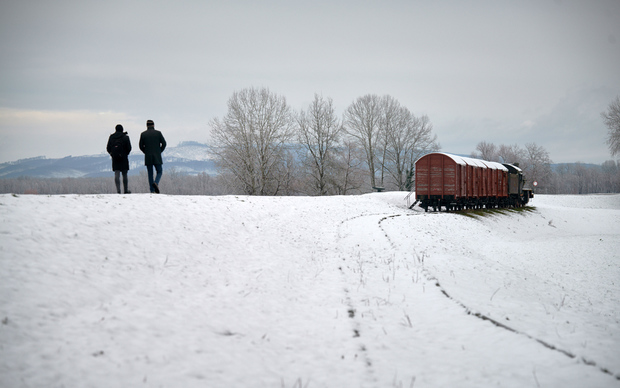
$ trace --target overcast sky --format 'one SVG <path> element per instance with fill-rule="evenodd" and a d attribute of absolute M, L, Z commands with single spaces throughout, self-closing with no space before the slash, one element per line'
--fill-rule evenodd
<path fill-rule="evenodd" d="M 115 125 L 121 123 L 129 133 L 136 153 L 138 140 L 147 119 L 153 119 L 171 146 L 187 140 L 209 142 L 209 120 L 224 115 L 232 92 L 250 87 L 267 87 L 272 92 L 285 97 L 294 110 L 306 109 L 316 92 L 332 98 L 340 115 L 357 98 L 367 94 L 390 95 L 417 115 L 428 114 L 444 152 L 470 154 L 480 141 L 523 146 L 530 141 L 545 146 L 554 162 L 601 162 L 612 159 L 604 142 L 607 131 L 599 115 L 620 92 L 620 0 L 451 1 L 253 1 L 37 1 L 7 0 L 0 2 L 0 162 L 43 155 L 52 158 L 102 153 Z"/>

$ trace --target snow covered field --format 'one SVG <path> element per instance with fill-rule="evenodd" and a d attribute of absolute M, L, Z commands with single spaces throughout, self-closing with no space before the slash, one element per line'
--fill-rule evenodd
<path fill-rule="evenodd" d="M 535 196 L 532 211 L 473 218 L 460 214 L 427 214 L 406 209 L 405 192 L 343 197 L 200 197 L 136 195 L 0 196 L 0 387 L 489 387 L 620 387 L 620 195 L 562 196 Z"/>

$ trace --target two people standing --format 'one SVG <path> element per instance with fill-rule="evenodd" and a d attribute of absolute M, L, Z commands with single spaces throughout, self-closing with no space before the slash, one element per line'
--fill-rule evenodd
<path fill-rule="evenodd" d="M 154 129 L 154 122 L 151 120 L 147 120 L 147 130 L 141 133 L 139 144 L 139 148 L 145 155 L 145 165 L 147 169 L 150 193 L 159 193 L 159 182 L 161 178 L 163 170 L 162 166 L 163 162 L 161 155 L 166 147 L 166 142 L 161 132 Z M 116 132 L 109 137 L 107 151 L 112 156 L 112 168 L 115 173 L 115 182 L 117 189 L 117 193 L 121 194 L 120 185 L 120 175 L 122 174 L 125 194 L 129 194 L 127 173 L 129 169 L 129 165 L 128 156 L 132 148 L 127 132 L 123 132 L 123 128 L 120 124 L 115 127 Z M 153 168 L 155 168 L 157 175 L 153 179 Z"/>

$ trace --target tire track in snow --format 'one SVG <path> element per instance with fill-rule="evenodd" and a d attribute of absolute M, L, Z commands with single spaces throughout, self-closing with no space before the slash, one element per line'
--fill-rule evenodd
<path fill-rule="evenodd" d="M 351 319 L 352 331 L 352 338 L 360 342 L 356 349 L 360 352 L 366 373 L 371 381 L 377 383 L 377 379 L 373 367 L 373 362 L 369 354 L 368 349 L 362 338 L 363 333 L 361 329 L 361 323 L 359 319 L 358 309 L 351 297 L 351 292 L 348 287 L 350 283 L 350 277 L 345 273 L 344 266 L 339 267 L 342 279 L 346 286 L 343 290 L 345 294 L 345 304 L 347 308 L 348 317 Z M 381 216 L 385 213 L 368 213 L 357 215 L 343 220 L 339 222 L 337 238 L 339 242 L 347 238 L 352 233 L 343 233 L 342 229 L 344 225 L 355 220 L 367 217 L 376 217 Z M 337 243 L 340 247 L 343 244 Z M 359 354 L 355 354 L 356 359 Z"/>
<path fill-rule="evenodd" d="M 513 328 L 505 324 L 487 316 L 470 308 L 462 302 L 451 296 L 441 285 L 438 279 L 425 268 L 422 268 L 422 272 L 427 280 L 434 283 L 435 285 L 444 296 L 464 309 L 466 313 L 482 320 L 487 321 L 498 327 L 518 335 L 521 335 L 538 343 L 549 349 L 560 353 L 572 359 L 578 360 L 589 366 L 595 367 L 600 371 L 613 377 L 617 380 L 620 380 L 620 373 L 615 373 L 605 368 L 600 366 L 594 361 L 582 356 L 580 357 L 569 351 L 559 348 L 552 344 L 524 332 Z M 383 222 L 397 217 L 419 215 L 417 214 L 395 214 L 385 216 L 378 221 L 378 225 L 381 230 L 388 240 L 392 248 L 396 249 L 397 246 L 383 227 L 382 224 Z"/>

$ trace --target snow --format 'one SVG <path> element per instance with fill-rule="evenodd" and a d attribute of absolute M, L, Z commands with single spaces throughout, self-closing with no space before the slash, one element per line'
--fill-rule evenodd
<path fill-rule="evenodd" d="M 469 217 L 462 214 L 432 213 L 406 209 L 405 192 L 342 197 L 285 197 L 126 195 L 68 195 L 56 196 L 0 195 L 0 387 L 107 387 L 114 386 L 177 387 L 551 387 L 620 387 L 620 195 L 535 196 L 532 211 Z"/>
<path fill-rule="evenodd" d="M 186 160 L 209 161 L 214 160 L 214 155 L 212 154 L 211 149 L 208 145 L 196 142 L 189 141 L 187 142 L 183 142 L 174 147 L 167 147 L 163 155 L 164 160 Z"/>

